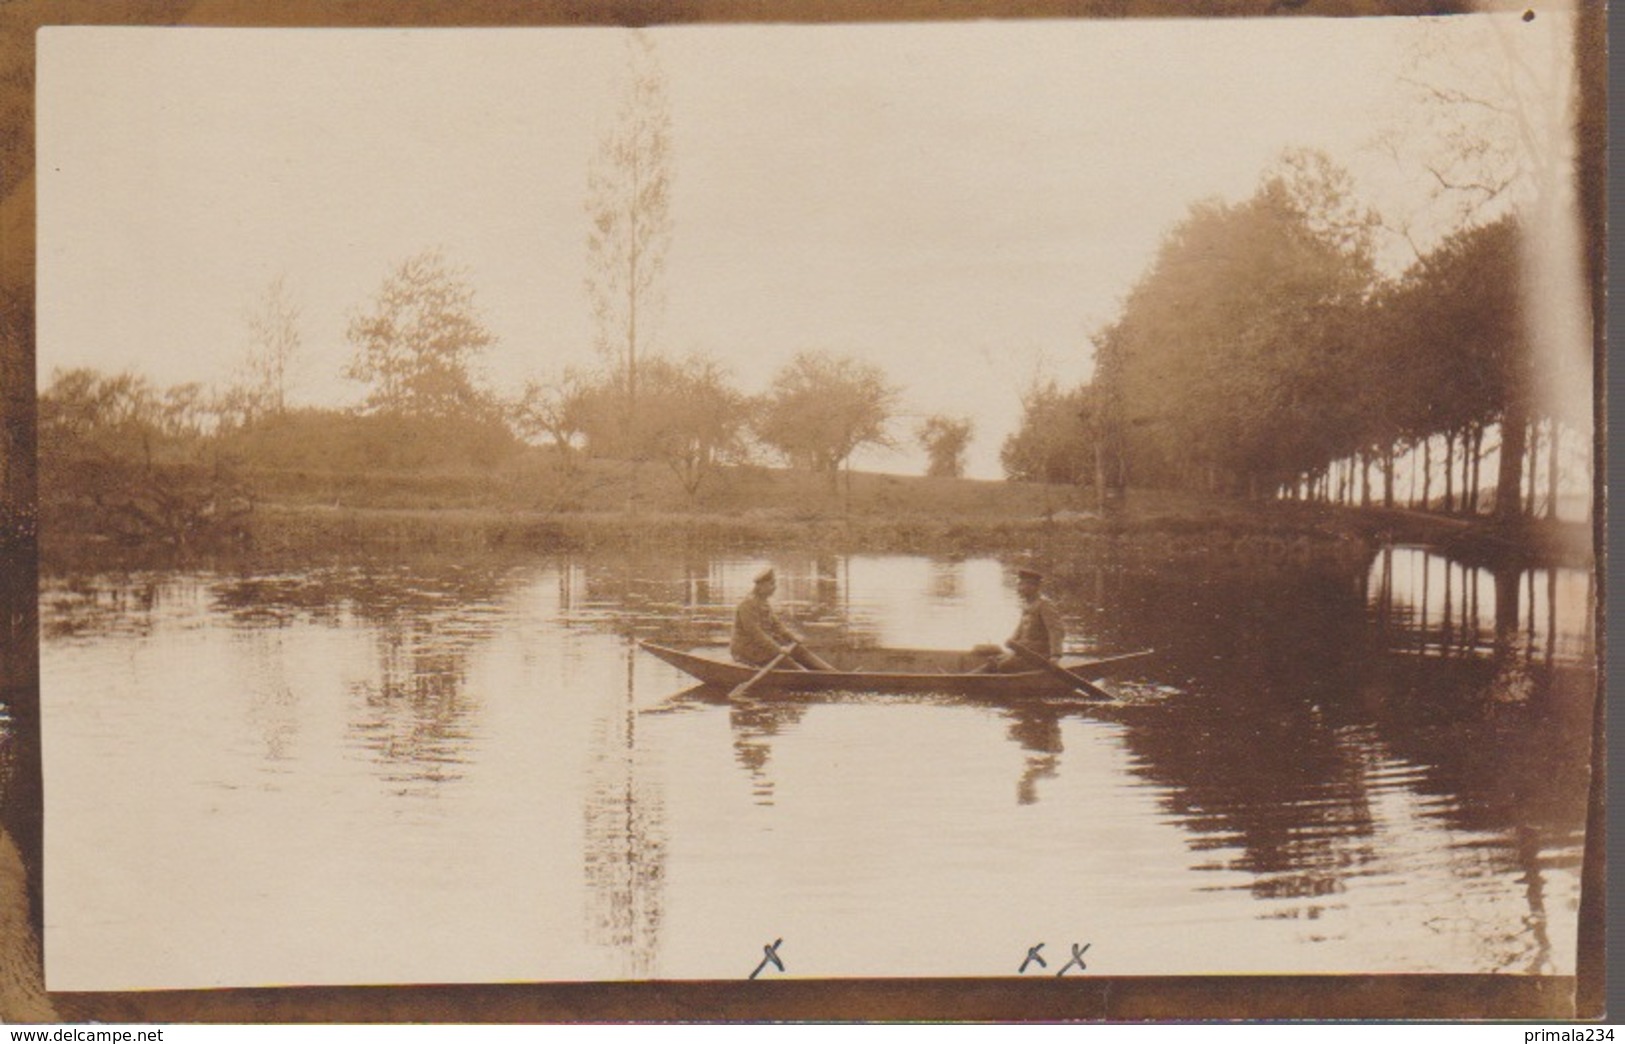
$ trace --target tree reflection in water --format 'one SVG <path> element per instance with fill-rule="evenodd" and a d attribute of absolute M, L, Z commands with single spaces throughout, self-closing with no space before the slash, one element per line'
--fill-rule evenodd
<path fill-rule="evenodd" d="M 1159 653 L 1118 680 L 1124 691 L 1158 691 L 1166 697 L 1105 707 L 1029 704 L 991 706 L 1022 755 L 1013 804 L 1035 805 L 1064 770 L 1065 732 L 1105 717 L 1117 725 L 1134 774 L 1155 790 L 1165 813 L 1185 831 L 1194 869 L 1239 872 L 1262 917 L 1299 920 L 1309 940 L 1350 932 L 1351 890 L 1402 871 L 1415 835 L 1453 839 L 1427 857 L 1453 877 L 1463 898 L 1448 905 L 1449 916 L 1483 923 L 1422 925 L 1422 929 L 1483 939 L 1499 969 L 1538 972 L 1553 969 L 1551 873 L 1572 879 L 1583 835 L 1591 698 L 1590 586 L 1584 571 L 1486 569 L 1403 548 L 1368 559 L 1210 554 L 1165 562 L 1104 549 L 1052 563 L 1049 591 L 1069 620 L 1075 645 L 1109 651 L 1151 647 Z M 784 613 L 822 642 L 872 643 L 877 624 L 850 585 L 851 559 L 791 553 L 744 561 L 655 554 L 560 564 L 560 604 L 565 624 L 687 645 L 725 643 L 733 606 L 763 560 L 779 568 Z M 625 955 L 629 976 L 648 975 L 657 965 L 667 841 L 662 795 L 638 735 L 631 644 L 624 692 L 609 698 L 594 723 L 585 820 L 588 917 L 596 941 Z M 478 711 L 466 693 L 466 648 L 446 635 L 457 615 L 432 588 L 405 597 L 393 581 L 390 599 L 368 598 L 363 583 L 343 603 L 380 629 L 380 680 L 361 700 L 360 727 L 382 760 L 444 778 Z M 696 689 L 671 700 L 671 706 L 726 708 L 735 759 L 758 805 L 774 804 L 773 749 L 816 704 L 882 698 L 857 694 L 727 700 L 723 694 Z M 964 562 L 933 561 L 920 597 L 933 606 L 965 599 Z M 1489 904 L 1501 881 L 1516 881 L 1525 913 L 1518 931 Z M 321 612 L 308 589 L 269 599 L 263 586 L 244 602 L 256 614 L 281 605 Z"/>
<path fill-rule="evenodd" d="M 629 644 L 626 650 L 626 684 L 621 698 L 611 701 L 593 724 L 584 819 L 588 920 L 593 942 L 625 955 L 627 977 L 649 978 L 657 968 L 664 897 L 666 850 L 664 803 L 660 788 L 651 778 L 649 761 L 639 748 L 635 699 L 636 648 Z"/>
<path fill-rule="evenodd" d="M 1425 554 L 1387 551 L 1366 569 L 1335 571 L 1208 562 L 1191 569 L 1140 568 L 1118 573 L 1080 570 L 1055 586 L 1068 615 L 1088 620 L 1096 608 L 1118 644 L 1159 648 L 1152 669 L 1181 690 L 1179 697 L 1120 713 L 1137 772 L 1166 789 L 1165 807 L 1193 836 L 1191 848 L 1228 853 L 1213 869 L 1245 870 L 1254 896 L 1272 901 L 1269 915 L 1317 919 L 1342 906 L 1337 898 L 1358 878 L 1388 871 L 1405 842 L 1405 814 L 1435 819 L 1465 839 L 1445 859 L 1466 890 L 1495 874 L 1524 882 L 1526 931 L 1500 940 L 1499 968 L 1535 972 L 1552 969 L 1543 870 L 1576 867 L 1583 838 L 1592 696 L 1590 592 L 1583 573 L 1484 571 Z M 1414 813 L 1392 811 L 1391 795 L 1410 795 Z"/>
<path fill-rule="evenodd" d="M 1371 560 L 1211 555 L 1160 558 L 1101 546 L 1051 565 L 1050 592 L 1068 618 L 1074 645 L 1108 652 L 1153 647 L 1158 655 L 1111 676 L 1130 698 L 1119 704 L 993 703 L 928 695 L 890 721 L 929 731 L 951 717 L 961 737 L 990 737 L 991 754 L 964 778 L 996 833 L 1053 816 L 1077 795 L 1065 750 L 1107 750 L 1127 768 L 1110 779 L 1134 790 L 1153 832 L 1170 839 L 1178 891 L 1193 877 L 1235 894 L 1242 918 L 1281 920 L 1302 939 L 1358 937 L 1384 918 L 1435 909 L 1410 891 L 1390 906 L 1370 891 L 1414 872 L 1430 888 L 1444 887 L 1435 922 L 1405 927 L 1437 933 L 1439 948 L 1477 946 L 1463 962 L 1512 972 L 1563 969 L 1583 833 L 1594 677 L 1586 574 L 1574 571 L 1498 572 L 1399 549 Z M 55 579 L 43 594 L 53 639 L 66 644 L 221 618 L 260 688 L 235 694 L 265 763 L 301 746 L 298 728 L 312 719 L 308 663 L 279 660 L 283 634 L 360 636 L 361 657 L 345 661 L 343 741 L 388 793 L 454 795 L 469 791 L 497 720 L 580 730 L 553 747 L 588 760 L 561 770 L 583 846 L 585 932 L 632 978 L 658 973 L 662 930 L 680 947 L 676 898 L 667 918 L 668 832 L 692 795 L 662 774 L 672 736 L 710 734 L 640 727 L 640 714 L 698 710 L 726 721 L 732 749 L 694 755 L 746 779 L 756 805 L 776 805 L 773 822 L 793 820 L 778 773 L 788 773 L 844 722 L 839 706 L 805 724 L 813 706 L 897 700 L 876 693 L 736 700 L 709 689 L 667 696 L 674 677 L 635 651 L 635 636 L 688 645 L 725 642 L 734 604 L 766 561 L 779 567 L 784 611 L 823 642 L 908 644 L 907 615 L 1007 623 L 1015 605 L 998 562 L 834 557 L 798 553 L 734 558 L 654 553 L 480 569 L 418 563 L 384 571 L 350 566 L 285 574 Z M 498 662 L 555 655 L 545 675 L 571 703 L 533 716 L 521 712 L 527 693 L 485 690 Z M 915 736 L 881 736 L 875 751 L 919 753 Z M 533 647 L 504 629 L 518 625 L 559 640 Z M 574 850 L 564 859 L 577 889 Z"/>
<path fill-rule="evenodd" d="M 348 620 L 371 629 L 377 654 L 374 672 L 349 684 L 353 704 L 345 727 L 352 744 L 368 752 L 379 768 L 381 781 L 403 793 L 431 794 L 436 786 L 459 779 L 478 729 L 479 705 L 466 684 L 470 655 L 493 635 L 500 621 L 495 609 L 516 581 L 497 567 L 469 568 L 457 563 L 419 563 L 413 569 L 342 567 L 284 576 L 253 576 L 219 580 L 212 591 L 215 606 L 245 625 L 246 640 L 266 642 L 267 623 L 286 623 L 302 618 L 341 628 Z M 267 753 L 273 757 L 288 742 L 291 691 L 273 681 L 273 685 L 251 696 L 250 719 L 262 727 Z M 276 662 L 274 651 L 260 657 Z"/>
<path fill-rule="evenodd" d="M 431 635 L 398 626 L 379 635 L 379 679 L 353 682 L 350 690 L 356 702 L 349 727 L 352 738 L 386 768 L 382 779 L 406 792 L 422 788 L 430 794 L 434 786 L 461 778 L 460 767 L 468 761 L 467 748 L 474 738 L 479 708 L 466 686 L 466 652 L 436 647 Z"/>

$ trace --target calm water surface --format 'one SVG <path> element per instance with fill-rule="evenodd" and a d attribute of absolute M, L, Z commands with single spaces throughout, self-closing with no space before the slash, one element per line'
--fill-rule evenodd
<path fill-rule="evenodd" d="M 1058 566 L 1052 585 L 1081 649 L 1158 651 L 1113 679 L 1121 705 L 1007 704 L 858 693 L 732 702 L 635 649 L 636 636 L 684 645 L 724 641 L 732 607 L 765 562 L 779 567 L 781 609 L 819 642 L 961 648 L 1006 637 L 1017 612 L 1008 563 L 916 557 L 672 557 L 330 567 L 283 574 L 213 571 L 51 577 L 41 593 L 49 984 L 62 990 L 304 983 L 746 977 L 775 939 L 789 976 L 1010 976 L 1040 941 L 1052 974 L 1084 942 L 1089 974 L 1403 971 L 1573 973 L 1592 690 L 1587 573 L 1494 574 L 1397 548 L 1354 570 L 1285 560 L 1271 563 L 1093 561 Z"/>

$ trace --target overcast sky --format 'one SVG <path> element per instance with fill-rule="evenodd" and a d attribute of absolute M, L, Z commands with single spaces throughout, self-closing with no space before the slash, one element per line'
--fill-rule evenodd
<path fill-rule="evenodd" d="M 1110 321 L 1162 237 L 1198 199 L 1242 199 L 1286 147 L 1319 147 L 1350 168 L 1373 199 L 1387 203 L 1426 187 L 1369 143 L 1381 130 L 1409 127 L 1396 77 L 1423 23 L 1406 19 L 1241 21 L 989 22 L 895 26 L 733 26 L 651 30 L 669 84 L 675 161 L 674 228 L 657 348 L 712 353 L 753 393 L 799 350 L 825 349 L 878 361 L 903 388 L 906 411 L 973 416 L 972 474 L 997 476 L 997 447 L 1017 423 L 1020 392 L 1040 370 L 1071 383 L 1088 375 L 1087 334 Z M 38 72 L 39 368 L 42 383 L 56 367 L 134 368 L 160 383 L 229 381 L 249 343 L 244 315 L 279 274 L 301 310 L 305 356 L 294 398 L 322 405 L 356 401 L 360 388 L 340 378 L 348 314 L 369 302 L 394 264 L 435 244 L 468 272 L 482 316 L 499 339 L 484 368 L 496 389 L 594 359 L 584 276 L 587 163 L 613 116 L 628 64 L 620 29 L 436 30 L 252 30 L 67 28 L 42 31 Z M 917 471 L 918 453 L 871 458 L 872 467 Z M 1561 18 L 1540 18 L 1513 33 L 1567 33 Z M 1447 41 L 1470 19 L 1430 32 Z"/>

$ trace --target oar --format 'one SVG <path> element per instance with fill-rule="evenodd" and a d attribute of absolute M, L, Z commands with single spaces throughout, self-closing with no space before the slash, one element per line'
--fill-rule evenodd
<path fill-rule="evenodd" d="M 1007 647 L 1021 659 L 1045 671 L 1057 679 L 1065 683 L 1077 691 L 1099 700 L 1114 700 L 1113 694 L 1076 674 L 1059 666 L 1040 654 L 1015 642 L 1006 642 Z"/>
<path fill-rule="evenodd" d="M 1097 670 L 1108 665 L 1113 665 L 1153 655 L 1155 650 L 1147 649 L 1132 652 L 1097 658 L 1085 658 L 1084 662 L 1075 665 L 1070 669 L 1074 672 L 1079 669 Z M 1083 656 L 1086 654 L 1074 653 L 1068 655 Z"/>
<path fill-rule="evenodd" d="M 749 679 L 741 683 L 729 692 L 729 700 L 741 698 L 754 686 L 776 668 L 788 657 L 789 653 L 782 652 Z"/>

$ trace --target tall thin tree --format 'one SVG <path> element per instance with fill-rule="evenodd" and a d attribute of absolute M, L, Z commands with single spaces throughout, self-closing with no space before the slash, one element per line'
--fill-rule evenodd
<path fill-rule="evenodd" d="M 623 379 L 625 446 L 632 450 L 630 505 L 637 503 L 638 369 L 640 358 L 648 353 L 649 330 L 658 311 L 660 286 L 672 232 L 670 208 L 672 179 L 671 118 L 665 80 L 651 40 L 640 31 L 629 36 L 629 76 L 613 126 L 605 133 L 589 166 L 585 206 L 589 220 L 586 285 L 595 323 L 597 348 Z"/>
<path fill-rule="evenodd" d="M 290 297 L 284 276 L 280 275 L 270 282 L 257 302 L 246 314 L 249 342 L 246 364 L 246 398 L 253 414 L 278 416 L 285 413 L 292 369 L 302 344 L 299 308 Z"/>

